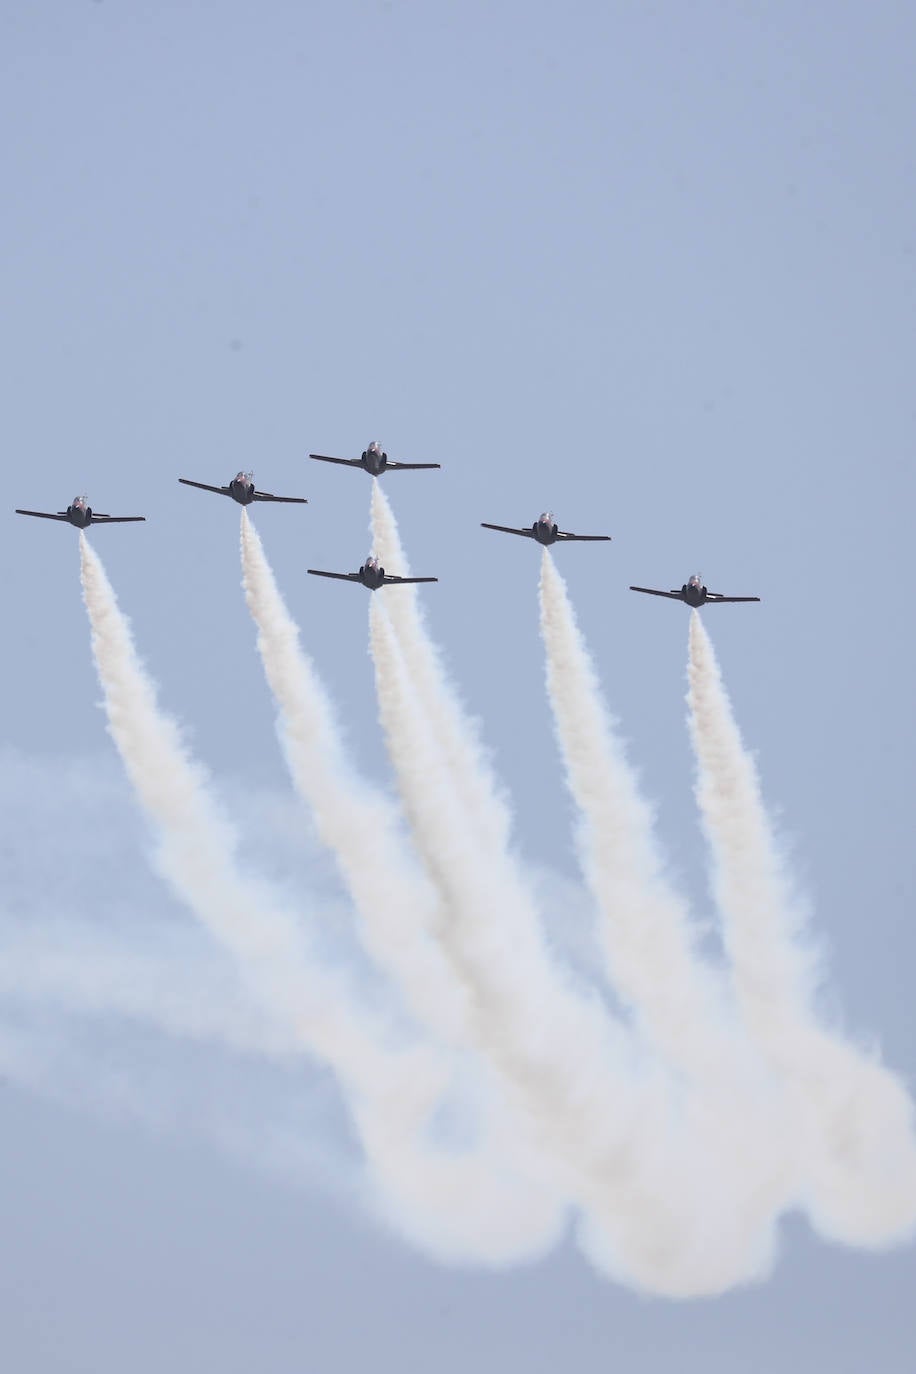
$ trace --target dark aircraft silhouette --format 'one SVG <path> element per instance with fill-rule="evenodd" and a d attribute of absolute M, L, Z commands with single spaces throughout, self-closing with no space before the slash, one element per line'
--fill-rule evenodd
<path fill-rule="evenodd" d="M 340 573 L 311 569 L 307 569 L 308 574 L 360 583 L 371 591 L 376 590 L 385 585 L 414 583 L 437 582 L 439 578 L 431 577 L 404 577 L 386 574 L 384 568 L 380 566 L 378 559 L 370 556 L 357 572 L 347 573 Z"/>
<path fill-rule="evenodd" d="M 750 602 L 760 602 L 760 597 L 733 597 L 711 592 L 703 585 L 699 574 L 694 574 L 680 590 L 674 589 L 667 591 L 631 586 L 630 590 L 681 601 L 690 606 L 696 608 L 704 604 Z"/>
<path fill-rule="evenodd" d="M 180 483 L 229 497 L 244 506 L 256 502 L 268 502 L 304 504 L 308 503 L 306 498 L 281 497 L 256 490 L 253 479 L 253 473 L 240 470 L 227 486 L 213 486 L 182 478 L 178 479 Z"/>
<path fill-rule="evenodd" d="M 390 460 L 377 441 L 372 441 L 359 458 L 350 459 L 333 457 L 311 453 L 309 457 L 315 460 L 362 468 L 375 477 L 386 471 L 433 469 L 442 467 L 437 463 L 409 463 Z"/>
<path fill-rule="evenodd" d="M 611 536 L 596 536 L 578 535 L 558 530 L 555 516 L 550 512 L 543 512 L 530 528 L 515 528 L 481 522 L 481 527 L 531 538 L 545 546 L 558 542 L 582 541 L 587 542 L 610 542 Z"/>
<path fill-rule="evenodd" d="M 17 509 L 16 513 L 35 517 L 67 522 L 82 530 L 92 524 L 128 523 L 145 521 L 146 517 L 117 517 L 106 514 L 96 513 L 88 506 L 84 497 L 76 497 L 66 511 L 54 513 Z"/>

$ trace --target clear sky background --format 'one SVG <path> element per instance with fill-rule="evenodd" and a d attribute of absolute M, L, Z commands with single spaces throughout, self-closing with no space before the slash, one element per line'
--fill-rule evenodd
<path fill-rule="evenodd" d="M 916 240 L 912 7 L 901 3 L 411 3 L 130 0 L 29 5 L 10 0 L 0 11 L 3 448 L 9 511 L 2 557 L 6 597 L 0 918 L 16 942 L 101 921 L 136 942 L 152 924 L 174 932 L 178 981 L 197 937 L 145 864 L 146 841 L 99 712 L 72 530 L 14 517 L 13 505 L 58 510 L 83 491 L 97 508 L 149 521 L 92 535 L 161 689 L 276 881 L 332 892 L 328 859 L 302 844 L 238 576 L 238 507 L 177 486 L 178 475 L 218 484 L 249 465 L 264 489 L 310 498 L 308 508 L 260 508 L 256 522 L 307 645 L 339 703 L 359 765 L 387 782 L 366 645 L 366 595 L 304 577 L 305 566 L 354 569 L 367 553 L 368 478 L 307 461 L 308 450 L 354 456 L 374 437 L 396 458 L 443 463 L 443 471 L 384 478 L 416 572 L 441 577 L 424 595 L 431 622 L 516 802 L 519 850 L 574 882 L 572 823 L 546 705 L 536 609 L 537 550 L 478 528 L 480 520 L 525 524 L 549 506 L 566 529 L 613 534 L 613 545 L 562 548 L 557 555 L 678 875 L 701 917 L 709 908 L 684 716 L 687 616 L 679 606 L 631 595 L 628 583 L 674 587 L 699 568 L 711 588 L 764 601 L 706 613 L 737 712 L 813 906 L 831 972 L 825 1005 L 905 1075 L 916 1067 L 910 974 L 914 958 L 912 566 Z M 68 1021 L 5 990 L 0 1005 L 2 1135 L 0 1309 L 5 1365 L 32 1374 L 231 1370 L 606 1370 L 900 1372 L 912 1369 L 914 1250 L 870 1256 L 829 1248 L 793 1219 L 770 1282 L 714 1301 L 676 1306 L 599 1281 L 569 1245 L 537 1265 L 497 1275 L 440 1268 L 370 1223 L 346 1191 L 346 1126 L 321 1075 L 263 1068 L 114 1022 Z"/>

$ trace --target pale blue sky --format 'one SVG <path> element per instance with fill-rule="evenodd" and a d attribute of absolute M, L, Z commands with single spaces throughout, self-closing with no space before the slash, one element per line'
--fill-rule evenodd
<path fill-rule="evenodd" d="M 71 531 L 14 517 L 13 505 L 58 509 L 82 490 L 98 508 L 150 519 L 93 535 L 167 703 L 229 794 L 288 791 L 238 574 L 238 508 L 176 485 L 179 475 L 217 483 L 249 464 L 266 489 L 310 497 L 308 508 L 259 510 L 256 521 L 308 646 L 339 700 L 360 765 L 386 780 L 366 650 L 366 597 L 304 577 L 305 566 L 355 568 L 367 551 L 368 478 L 307 462 L 307 451 L 356 453 L 377 436 L 393 456 L 443 462 L 443 472 L 385 479 L 416 571 L 441 576 L 425 597 L 432 624 L 516 799 L 520 850 L 573 876 L 571 814 L 552 740 L 536 625 L 536 550 L 479 529 L 479 520 L 522 524 L 550 506 L 566 528 L 611 532 L 615 543 L 557 553 L 677 871 L 703 913 L 706 901 L 683 706 L 687 614 L 627 592 L 628 582 L 674 587 L 698 567 L 718 591 L 761 594 L 761 606 L 712 609 L 706 622 L 832 959 L 831 1002 L 858 1033 L 878 1036 L 893 1067 L 913 1074 L 912 655 L 913 329 L 916 277 L 912 69 L 916 16 L 904 3 L 480 4 L 120 1 L 10 4 L 0 10 L 3 219 L 2 437 L 10 508 L 2 567 L 8 588 L 2 743 L 35 764 L 37 782 L 22 804 L 8 768 L 2 804 L 65 917 L 69 870 L 90 838 L 63 815 L 50 761 L 83 758 L 123 798 L 98 703 Z M 719 1371 L 910 1369 L 913 1250 L 873 1258 L 830 1249 L 793 1221 L 775 1277 L 764 1288 L 689 1307 L 647 1301 L 598 1281 L 570 1249 L 531 1269 L 497 1276 L 441 1270 L 362 1221 L 335 1192 L 296 1188 L 192 1133 L 103 1116 L 92 1103 L 93 1047 L 74 1047 L 75 1100 L 55 1105 L 8 1084 L 0 1097 L 7 1161 L 0 1187 L 7 1257 L 0 1292 L 6 1362 L 24 1371 L 297 1370 L 547 1368 Z M 169 899 L 143 869 L 141 827 L 128 820 L 99 863 L 111 911 L 171 912 Z M 130 1039 L 98 1069 L 128 1074 L 154 1050 Z M 22 901 L 26 881 L 6 842 L 4 907 Z M 238 1109 L 230 1066 L 212 1064 L 214 1102 Z M 285 882 L 300 874 L 286 846 L 274 861 Z M 257 1074 L 237 1070 L 256 1101 Z"/>

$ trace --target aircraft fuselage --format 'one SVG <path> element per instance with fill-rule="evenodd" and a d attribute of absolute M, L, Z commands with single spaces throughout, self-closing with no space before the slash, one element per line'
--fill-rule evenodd
<path fill-rule="evenodd" d="M 246 506 L 254 501 L 255 493 L 255 486 L 253 482 L 247 482 L 234 477 L 229 485 L 229 493 L 234 501 Z"/>
<path fill-rule="evenodd" d="M 558 527 L 556 523 L 539 520 L 532 525 L 532 532 L 537 542 L 545 546 L 550 545 L 557 541 L 558 535 Z"/>
<path fill-rule="evenodd" d="M 378 589 L 384 585 L 385 571 L 383 567 L 370 563 L 366 563 L 359 568 L 359 578 L 363 585 L 370 590 L 374 590 Z"/>
<path fill-rule="evenodd" d="M 368 472 L 375 476 L 381 475 L 386 469 L 388 460 L 387 453 L 371 448 L 364 451 L 361 455 L 361 462 Z"/>
<path fill-rule="evenodd" d="M 707 587 L 693 583 L 687 583 L 683 585 L 681 590 L 684 601 L 691 607 L 698 608 L 704 604 L 707 600 Z"/>

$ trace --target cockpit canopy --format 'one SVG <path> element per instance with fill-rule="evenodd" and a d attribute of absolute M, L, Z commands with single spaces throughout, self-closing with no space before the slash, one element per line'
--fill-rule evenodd
<path fill-rule="evenodd" d="M 381 454 L 381 446 L 379 441 L 371 441 L 368 446 L 368 452 L 377 453 Z"/>
<path fill-rule="evenodd" d="M 366 560 L 365 567 L 372 570 L 377 571 L 379 567 L 379 561 L 377 557 L 373 556 L 369 556 Z"/>
<path fill-rule="evenodd" d="M 689 578 L 688 585 L 698 587 L 702 585 L 702 577 L 700 573 L 695 573 Z"/>
<path fill-rule="evenodd" d="M 86 496 L 78 496 L 73 499 L 72 506 L 77 509 L 86 510 Z"/>
<path fill-rule="evenodd" d="M 249 486 L 253 485 L 253 471 L 238 471 L 234 480 L 241 485 Z"/>
<path fill-rule="evenodd" d="M 539 523 L 545 525 L 552 527 L 556 523 L 556 519 L 553 513 L 545 510 L 539 517 Z"/>

